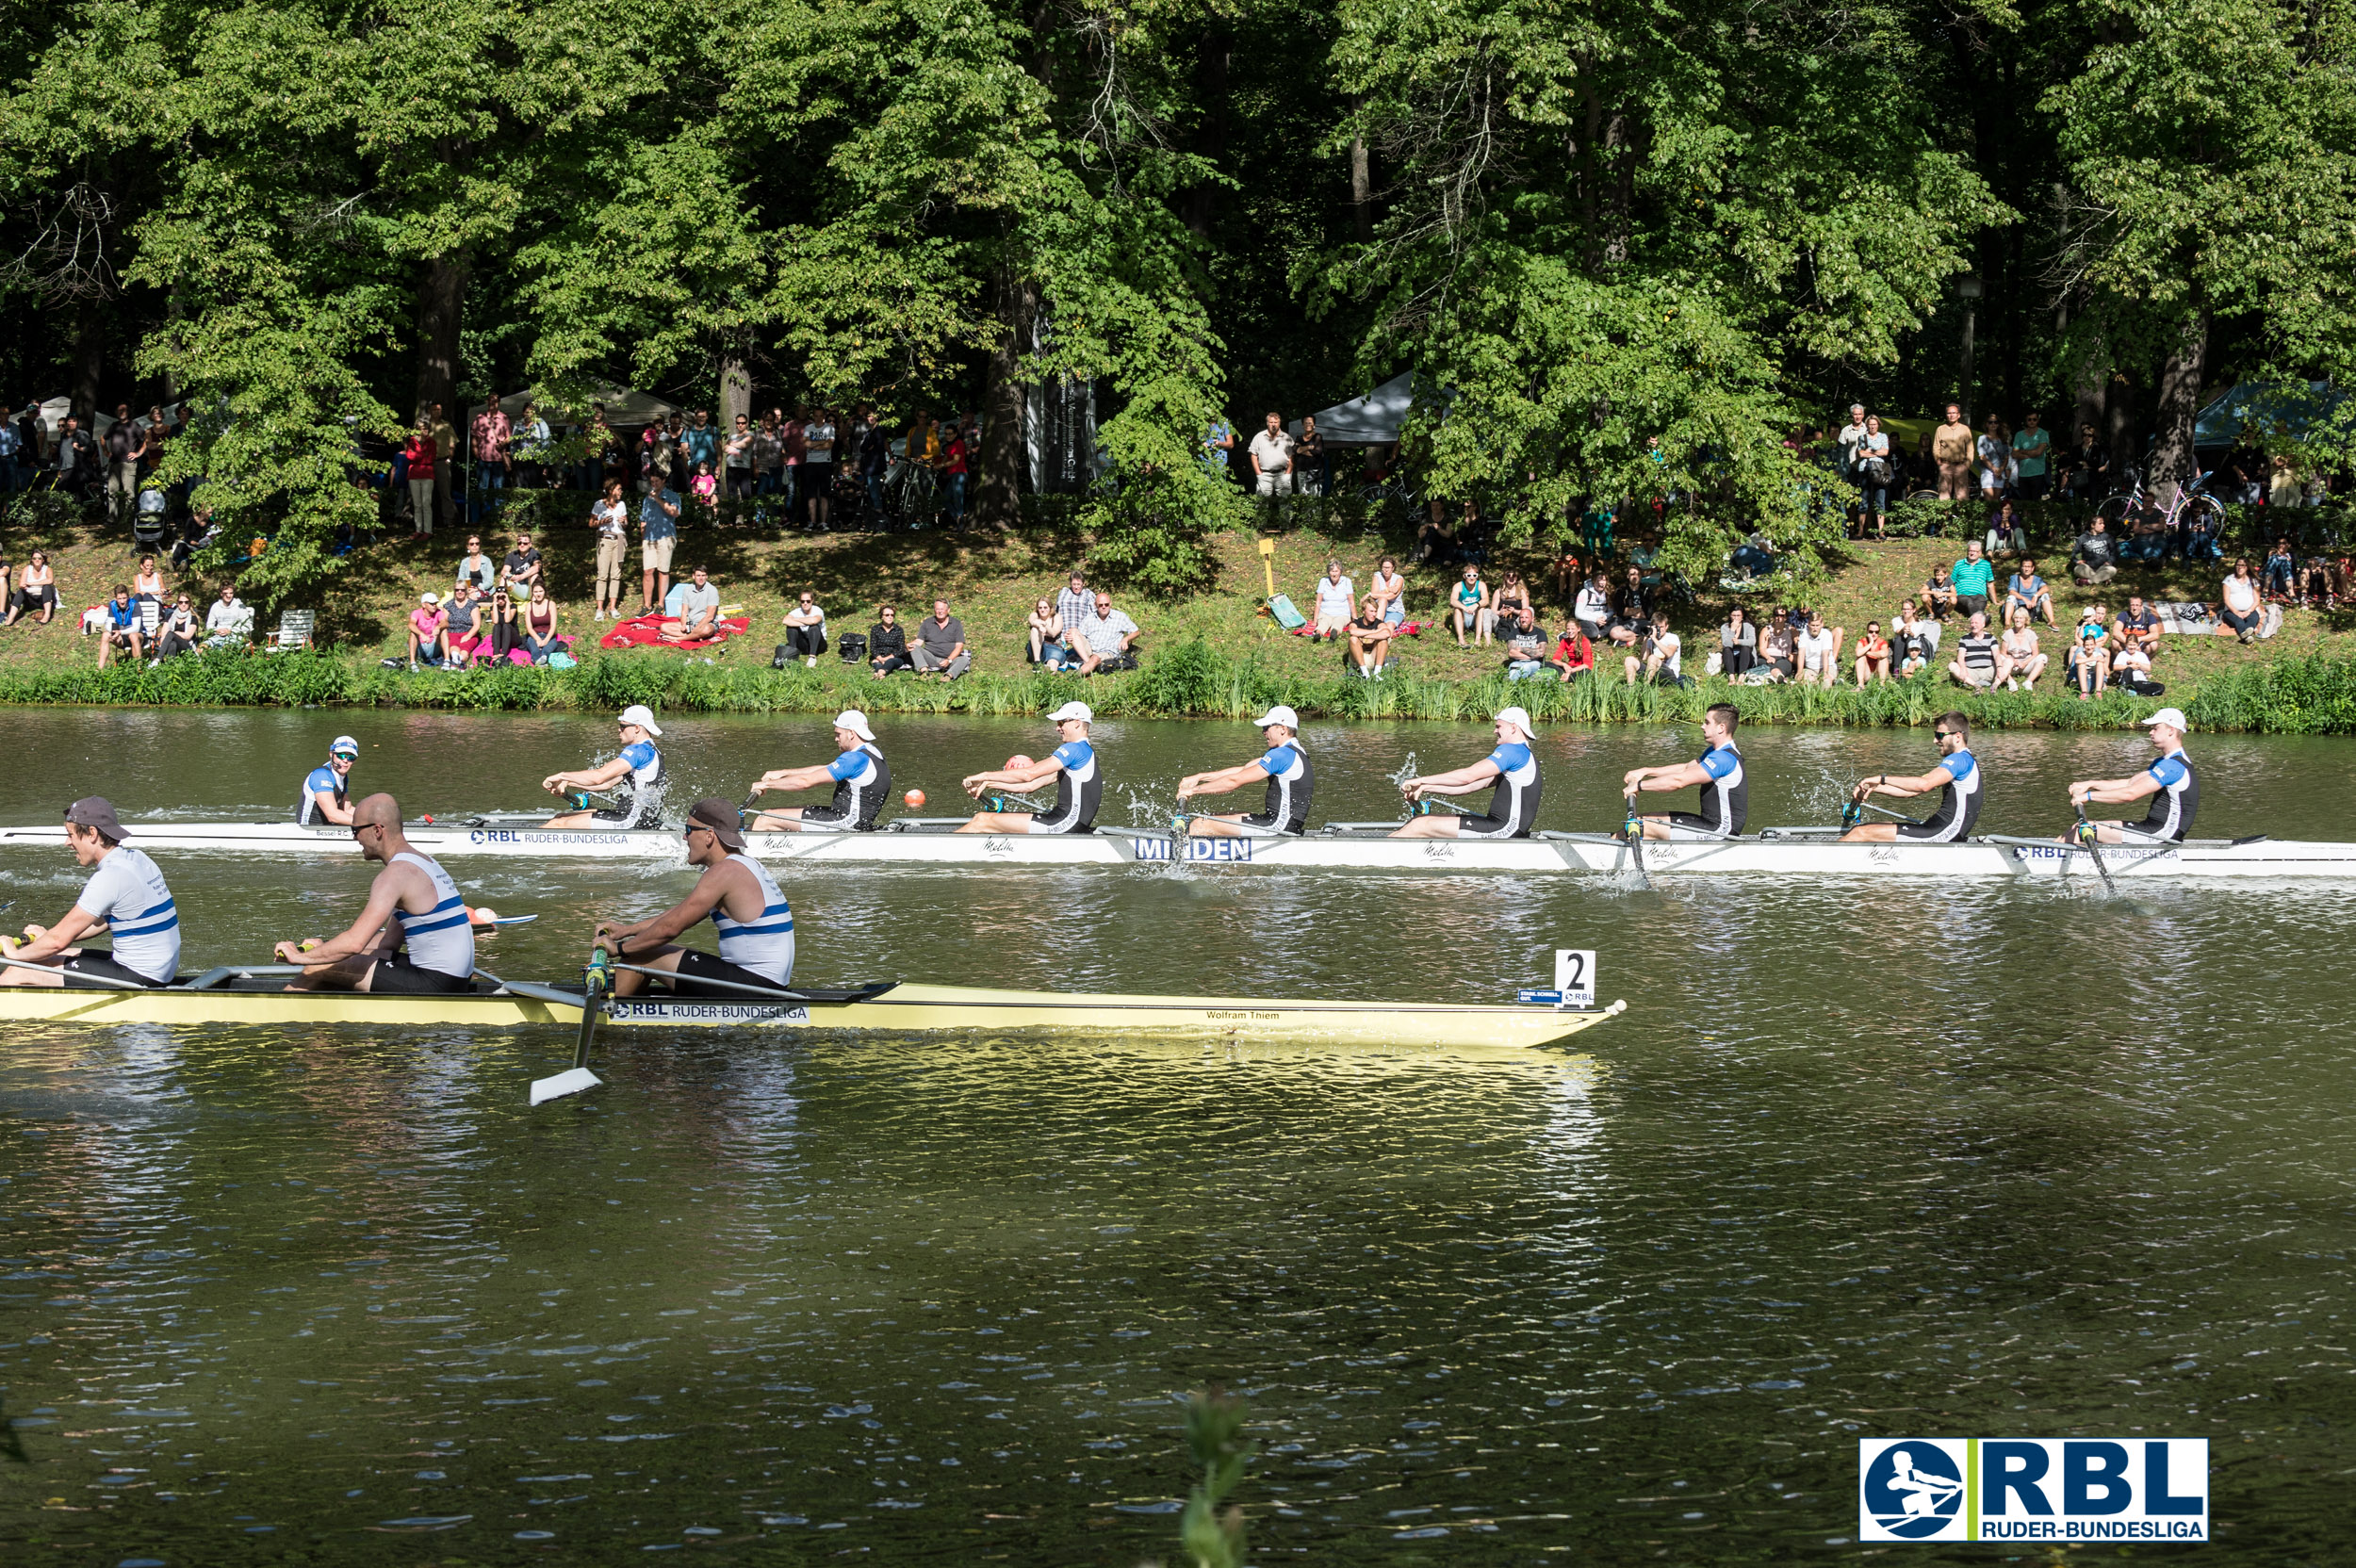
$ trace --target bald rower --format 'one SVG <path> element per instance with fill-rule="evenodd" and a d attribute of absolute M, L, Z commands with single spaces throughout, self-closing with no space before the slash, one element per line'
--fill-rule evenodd
<path fill-rule="evenodd" d="M 356 990 L 383 994 L 447 994 L 471 990 L 475 963 L 474 939 L 468 912 L 452 879 L 435 861 L 412 848 L 402 834 L 401 810 L 393 795 L 378 792 L 355 804 L 351 832 L 366 859 L 381 863 L 361 915 L 344 933 L 306 951 L 291 940 L 277 943 L 274 951 L 284 961 L 303 966 L 303 975 L 287 987 L 288 990 Z"/>

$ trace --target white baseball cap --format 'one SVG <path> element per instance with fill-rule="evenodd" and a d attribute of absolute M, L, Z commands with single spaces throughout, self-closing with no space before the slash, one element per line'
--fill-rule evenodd
<path fill-rule="evenodd" d="M 875 738 L 863 712 L 857 710 L 845 710 L 838 714 L 833 721 L 833 727 L 849 730 L 863 741 L 874 742 Z"/>
<path fill-rule="evenodd" d="M 630 705 L 620 712 L 617 723 L 622 726 L 635 726 L 645 728 L 650 735 L 660 738 L 662 732 L 651 710 L 646 705 Z"/>
<path fill-rule="evenodd" d="M 2143 727 L 2166 726 L 2182 732 L 2189 731 L 2188 722 L 2181 710 L 2169 706 L 2159 710 L 2141 722 Z"/>
<path fill-rule="evenodd" d="M 1093 724 L 1092 710 L 1087 704 L 1074 700 L 1063 705 L 1049 715 L 1050 722 L 1058 724 L 1069 721 L 1076 721 Z"/>
<path fill-rule="evenodd" d="M 1518 706 L 1511 706 L 1495 714 L 1496 721 L 1514 727 L 1526 737 L 1534 737 L 1534 725 L 1524 709 Z"/>
<path fill-rule="evenodd" d="M 1280 725 L 1298 731 L 1299 720 L 1296 712 L 1290 706 L 1279 704 L 1274 706 L 1252 722 L 1255 727 L 1265 727 L 1270 725 Z"/>
<path fill-rule="evenodd" d="M 359 743 L 353 737 L 347 735 L 339 735 L 331 743 L 329 750 L 331 758 L 347 753 L 356 759 L 360 749 Z"/>
<path fill-rule="evenodd" d="M 439 596 L 435 593 L 429 591 L 420 595 L 420 604 L 427 607 L 437 607 L 439 603 Z"/>

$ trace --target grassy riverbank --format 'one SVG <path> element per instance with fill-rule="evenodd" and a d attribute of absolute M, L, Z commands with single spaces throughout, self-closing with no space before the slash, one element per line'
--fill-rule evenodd
<path fill-rule="evenodd" d="M 854 704 L 875 711 L 1039 713 L 1075 694 L 1107 714 L 1239 718 L 1277 700 L 1321 718 L 1476 719 L 1515 701 L 1544 721 L 1654 722 L 1692 719 L 1710 700 L 1733 700 L 1751 723 L 1915 726 L 1954 706 L 1987 727 L 2102 727 L 2130 724 L 2158 705 L 2115 697 L 2086 705 L 2065 691 L 1967 696 L 1941 676 L 1866 689 L 1736 688 L 1710 679 L 1685 689 L 1628 688 L 1617 680 L 1506 683 L 1497 646 L 1460 649 L 1443 627 L 1405 643 L 1395 678 L 1373 684 L 1344 676 L 1340 650 L 1284 634 L 1258 609 L 1266 589 L 1253 538 L 1220 538 L 1213 588 L 1172 604 L 1119 599 L 1143 629 L 1141 672 L 1087 681 L 1041 674 L 1023 662 L 1022 619 L 1036 596 L 1053 593 L 1087 547 L 1080 538 L 1043 524 L 1010 534 L 860 534 L 780 538 L 722 529 L 690 534 L 679 561 L 712 564 L 727 599 L 746 605 L 755 631 L 709 656 L 586 649 L 576 672 L 509 668 L 451 674 L 384 669 L 379 661 L 404 651 L 397 633 L 420 590 L 447 588 L 466 535 L 378 542 L 360 552 L 320 612 L 324 654 L 183 658 L 156 670 L 94 667 L 95 642 L 76 634 L 70 617 L 132 574 L 130 551 L 106 530 L 74 525 L 0 541 L 17 563 L 39 542 L 57 563 L 64 609 L 57 624 L 0 632 L 0 704 L 407 706 L 471 710 L 605 710 L 638 700 L 673 711 L 821 712 Z M 2293 609 L 2277 639 L 2252 647 L 2220 637 L 2168 637 L 2156 675 L 2202 728 L 2356 734 L 2356 613 Z M 942 594 L 965 622 L 977 667 L 957 683 L 904 675 L 880 682 L 829 656 L 815 669 L 768 667 L 784 605 L 805 586 L 831 610 L 834 632 L 864 627 L 878 600 L 892 599 L 911 621 Z M 1957 552 L 1954 541 L 1916 538 L 1857 544 L 1812 597 L 1852 639 Z M 1277 539 L 1276 582 L 1301 604 L 1329 555 L 1362 583 L 1396 542 L 1336 521 L 1333 532 L 1301 528 Z M 2131 590 L 2154 599 L 2214 597 L 2214 570 L 2171 564 L 2092 592 L 2056 584 L 2064 618 L 2095 597 L 2115 611 Z M 568 629 L 587 630 L 588 530 L 568 525 L 537 531 Z M 1492 584 L 1515 568 L 1530 576 L 1544 625 L 1560 626 L 1565 608 L 1540 559 L 1505 554 L 1485 568 Z M 1712 593 L 1677 610 L 1694 671 L 1729 598 Z M 1452 573 L 1409 568 L 1411 615 L 1436 616 Z M 217 585 L 193 578 L 184 585 L 207 598 Z M 542 508 L 551 523 L 563 518 L 555 497 Z"/>

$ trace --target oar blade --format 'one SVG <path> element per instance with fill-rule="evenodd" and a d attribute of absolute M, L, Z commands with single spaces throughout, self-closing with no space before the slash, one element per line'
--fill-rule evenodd
<path fill-rule="evenodd" d="M 584 1092 L 601 1086 L 602 1081 L 586 1067 L 576 1067 L 552 1076 L 533 1081 L 531 1086 L 530 1104 L 534 1107 L 552 1101 Z"/>

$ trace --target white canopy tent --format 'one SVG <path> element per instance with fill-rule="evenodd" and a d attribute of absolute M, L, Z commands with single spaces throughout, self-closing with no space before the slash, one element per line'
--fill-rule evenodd
<path fill-rule="evenodd" d="M 565 405 L 543 388 L 533 388 L 500 397 L 499 407 L 512 417 L 520 413 L 527 401 L 535 405 L 551 425 L 586 424 L 595 406 L 603 406 L 610 425 L 616 427 L 644 426 L 681 411 L 675 405 L 642 390 L 593 382 L 589 394 L 580 400 L 577 408 Z M 486 411 L 488 403 L 468 408 L 468 417 Z"/>
<path fill-rule="evenodd" d="M 2347 396 L 2334 390 L 2329 381 L 2309 382 L 2256 382 L 2238 384 L 2201 410 L 2196 418 L 2195 444 L 2201 448 L 2233 447 L 2252 436 L 2261 445 L 2271 432 L 2296 438 L 2304 436 L 2316 426 L 2330 423 Z"/>
<path fill-rule="evenodd" d="M 1317 412 L 1314 416 L 1320 434 L 1329 446 L 1370 446 L 1396 443 L 1415 400 L 1415 378 L 1412 370 L 1387 381 L 1365 395 Z M 1302 422 L 1296 419 L 1289 427 L 1294 435 L 1301 433 Z"/>

